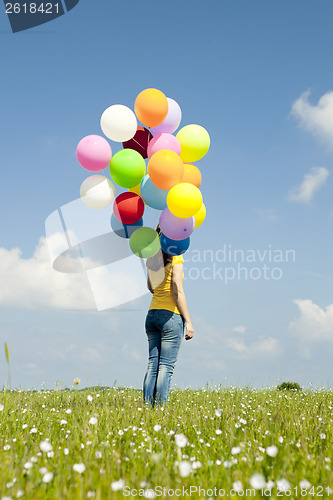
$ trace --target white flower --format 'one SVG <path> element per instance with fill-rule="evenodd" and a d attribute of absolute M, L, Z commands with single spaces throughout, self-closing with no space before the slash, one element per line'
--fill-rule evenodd
<path fill-rule="evenodd" d="M 124 433 L 124 431 L 120 429 L 119 431 L 118 429 L 118 434 L 121 435 L 125 434 Z"/>
<path fill-rule="evenodd" d="M 200 461 L 193 461 L 192 466 L 193 469 L 197 469 L 202 467 L 202 465 Z"/>
<path fill-rule="evenodd" d="M 305 489 L 309 489 L 311 488 L 311 484 L 308 480 L 304 479 L 299 482 L 301 483 L 299 483 L 301 488 Z"/>
<path fill-rule="evenodd" d="M 184 434 L 180 433 L 181 434 L 176 434 L 175 437 L 176 446 L 180 448 L 181 448 L 185 447 L 188 443 L 188 441 Z"/>
<path fill-rule="evenodd" d="M 31 462 L 33 463 L 37 463 L 38 459 L 35 457 L 31 457 Z"/>
<path fill-rule="evenodd" d="M 240 481 L 235 481 L 233 484 L 233 490 L 238 493 L 242 491 L 243 489 L 242 482 Z"/>
<path fill-rule="evenodd" d="M 94 498 L 96 494 L 94 491 L 88 491 L 87 494 L 87 498 Z"/>
<path fill-rule="evenodd" d="M 322 433 L 321 432 L 320 437 L 321 439 L 325 439 L 326 438 L 326 434 Z"/>
<path fill-rule="evenodd" d="M 263 475 L 259 473 L 255 473 L 250 479 L 250 483 L 252 487 L 258 490 L 266 487 L 266 483 L 265 479 Z"/>
<path fill-rule="evenodd" d="M 191 463 L 187 461 L 181 461 L 179 465 L 179 470 L 181 478 L 182 477 L 188 477 L 191 472 L 192 468 Z"/>
<path fill-rule="evenodd" d="M 3 497 L 2 495 L 1 500 L 12 500 L 12 497 L 4 496 Z"/>
<path fill-rule="evenodd" d="M 223 432 L 219 429 L 218 429 L 214 432 L 218 435 L 221 435 L 222 433 Z"/>
<path fill-rule="evenodd" d="M 5 445 L 4 445 L 3 449 L 6 451 L 10 449 L 12 447 L 8 444 L 7 444 Z"/>
<path fill-rule="evenodd" d="M 226 459 L 223 464 L 225 468 L 229 468 L 233 465 L 231 461 L 227 461 Z"/>
<path fill-rule="evenodd" d="M 24 466 L 25 469 L 30 469 L 34 466 L 33 465 L 32 463 L 28 461 L 28 462 L 25 463 Z"/>
<path fill-rule="evenodd" d="M 98 458 L 102 458 L 102 452 L 100 451 L 96 451 L 95 453 L 95 457 Z"/>
<path fill-rule="evenodd" d="M 62 425 L 66 425 L 67 423 L 67 421 L 63 419 L 60 421 L 61 426 Z"/>
<path fill-rule="evenodd" d="M 231 454 L 239 454 L 241 451 L 241 447 L 239 446 L 235 446 L 237 447 L 233 447 L 231 450 Z"/>
<path fill-rule="evenodd" d="M 220 409 L 216 409 L 215 412 L 215 416 L 220 417 L 221 417 L 222 413 L 222 410 Z"/>
<path fill-rule="evenodd" d="M 241 418 L 240 418 L 239 422 L 245 425 L 247 422 L 245 419 Z"/>
<path fill-rule="evenodd" d="M 162 427 L 160 426 L 162 425 L 156 424 L 154 427 L 154 431 L 158 432 L 159 431 L 160 431 Z"/>
<path fill-rule="evenodd" d="M 266 484 L 266 488 L 270 490 L 271 489 L 272 489 L 275 484 L 274 481 L 270 480 L 268 480 Z"/>
<path fill-rule="evenodd" d="M 27 424 L 23 424 L 22 427 L 22 429 L 25 429 L 29 426 Z"/>
<path fill-rule="evenodd" d="M 33 427 L 30 431 L 30 433 L 37 433 L 37 428 Z"/>
<path fill-rule="evenodd" d="M 153 489 L 146 489 L 144 492 L 144 497 L 147 498 L 155 498 L 156 496 L 156 494 Z"/>
<path fill-rule="evenodd" d="M 4 405 L 2 404 L 0 404 L 0 411 L 3 411 L 4 409 Z"/>
<path fill-rule="evenodd" d="M 82 463 L 78 463 L 80 464 L 74 464 L 73 466 L 73 470 L 81 474 L 85 471 L 86 468 L 84 464 Z"/>
<path fill-rule="evenodd" d="M 94 425 L 97 423 L 97 418 L 95 417 L 91 417 L 89 421 L 89 424 Z"/>
<path fill-rule="evenodd" d="M 72 411 L 70 408 L 65 411 L 66 414 L 70 414 Z"/>
<path fill-rule="evenodd" d="M 93 397 L 90 395 L 88 395 L 87 398 L 88 401 L 91 402 L 93 401 Z"/>
<path fill-rule="evenodd" d="M 39 469 L 39 472 L 44 475 L 48 472 L 47 468 L 45 467 L 43 467 Z"/>
<path fill-rule="evenodd" d="M 64 448 L 64 454 L 67 455 L 69 454 L 69 452 L 68 448 Z"/>
<path fill-rule="evenodd" d="M 24 491 L 22 490 L 18 490 L 18 491 L 16 495 L 17 498 L 19 498 L 23 496 L 24 495 Z"/>
<path fill-rule="evenodd" d="M 54 476 L 52 472 L 49 472 L 45 473 L 42 479 L 42 480 L 44 483 L 48 483 L 52 481 L 53 477 Z"/>
<path fill-rule="evenodd" d="M 125 485 L 125 481 L 122 479 L 117 480 L 119 481 L 115 481 L 111 483 L 111 489 L 114 491 L 118 491 L 122 489 L 123 489 L 124 485 Z"/>
<path fill-rule="evenodd" d="M 277 480 L 276 486 L 277 484 L 277 488 L 281 493 L 281 491 L 284 492 L 290 489 L 290 485 L 289 481 L 287 481 L 284 477 L 283 479 Z"/>
<path fill-rule="evenodd" d="M 48 451 L 47 454 L 48 459 L 49 458 L 53 458 L 54 456 L 54 451 Z"/>
<path fill-rule="evenodd" d="M 279 442 L 282 443 L 283 443 L 284 440 L 282 436 L 281 435 L 278 439 Z"/>
<path fill-rule="evenodd" d="M 277 446 L 273 445 L 266 448 L 266 450 L 267 455 L 269 455 L 271 457 L 275 457 L 277 455 L 278 451 L 278 450 Z"/>

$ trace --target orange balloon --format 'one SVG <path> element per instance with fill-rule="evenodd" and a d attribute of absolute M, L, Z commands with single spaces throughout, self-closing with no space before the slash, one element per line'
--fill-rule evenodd
<path fill-rule="evenodd" d="M 184 174 L 181 182 L 185 182 L 190 183 L 194 185 L 199 188 L 201 184 L 202 178 L 200 171 L 195 165 L 188 163 L 184 163 Z"/>
<path fill-rule="evenodd" d="M 168 111 L 168 102 L 166 96 L 160 91 L 156 89 L 151 88 L 142 91 L 137 97 L 135 103 L 135 112 L 138 119 L 145 125 L 149 127 L 154 127 L 158 125 L 163 122 L 167 115 Z"/>
<path fill-rule="evenodd" d="M 151 180 L 155 185 L 161 189 L 168 190 L 176 184 L 180 183 L 184 173 L 183 162 L 178 154 L 170 150 L 161 150 L 153 154 L 148 163 L 148 173 Z"/>

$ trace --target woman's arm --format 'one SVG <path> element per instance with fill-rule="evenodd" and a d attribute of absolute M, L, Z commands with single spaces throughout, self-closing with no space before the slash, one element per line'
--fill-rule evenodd
<path fill-rule="evenodd" d="M 186 332 L 185 339 L 188 340 L 192 338 L 194 334 L 193 328 L 187 306 L 186 298 L 184 293 L 182 276 L 183 272 L 183 264 L 176 264 L 172 270 L 172 278 L 171 278 L 173 290 L 173 294 L 178 308 L 182 316 L 184 317 L 186 325 Z"/>

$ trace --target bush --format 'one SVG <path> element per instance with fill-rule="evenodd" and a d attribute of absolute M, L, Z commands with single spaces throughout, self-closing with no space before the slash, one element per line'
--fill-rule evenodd
<path fill-rule="evenodd" d="M 279 390 L 293 390 L 298 391 L 302 390 L 300 386 L 297 382 L 293 382 L 287 381 L 289 382 L 284 382 L 276 387 Z"/>

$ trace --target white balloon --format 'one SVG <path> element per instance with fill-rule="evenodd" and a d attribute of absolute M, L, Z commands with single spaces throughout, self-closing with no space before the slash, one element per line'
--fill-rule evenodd
<path fill-rule="evenodd" d="M 80 190 L 80 195 L 83 202 L 89 207 L 95 209 L 102 209 L 106 207 L 111 204 L 114 200 L 115 196 L 115 188 L 110 179 L 102 175 L 92 175 L 85 179 L 81 185 Z"/>
<path fill-rule="evenodd" d="M 116 142 L 123 142 L 132 138 L 135 134 L 137 130 L 137 120 L 133 111 L 126 106 L 117 104 L 109 107 L 104 111 L 101 117 L 101 128 L 106 137 Z"/>

